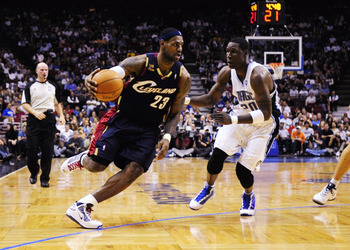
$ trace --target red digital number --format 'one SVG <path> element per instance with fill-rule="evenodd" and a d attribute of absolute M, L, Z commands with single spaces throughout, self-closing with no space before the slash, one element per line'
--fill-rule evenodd
<path fill-rule="evenodd" d="M 251 12 L 250 24 L 251 23 L 252 24 L 256 23 L 256 20 L 257 16 L 256 12 Z"/>

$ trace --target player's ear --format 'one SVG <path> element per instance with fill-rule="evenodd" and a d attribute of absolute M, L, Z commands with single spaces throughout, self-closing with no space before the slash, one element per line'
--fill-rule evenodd
<path fill-rule="evenodd" d="M 165 42 L 162 38 L 162 40 L 160 40 L 160 46 L 161 46 L 165 45 L 166 41 Z"/>

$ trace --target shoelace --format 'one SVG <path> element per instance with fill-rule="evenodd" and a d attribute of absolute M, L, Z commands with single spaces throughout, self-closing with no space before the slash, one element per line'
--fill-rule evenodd
<path fill-rule="evenodd" d="M 321 195 L 321 196 L 325 197 L 329 194 L 327 193 L 330 192 L 332 193 L 332 190 L 327 187 L 326 188 L 322 190 Z"/>
<path fill-rule="evenodd" d="M 251 194 L 247 195 L 248 194 L 243 194 L 242 205 L 243 208 L 247 207 L 248 208 L 252 207 L 251 206 L 252 200 Z"/>
<path fill-rule="evenodd" d="M 82 169 L 82 167 L 79 162 L 80 161 L 75 161 L 73 162 L 69 164 L 68 164 L 67 168 L 68 166 L 69 171 L 73 171 L 78 168 L 81 169 Z"/>
<path fill-rule="evenodd" d="M 93 211 L 91 207 L 87 205 L 86 208 L 86 212 L 88 213 L 86 213 L 89 219 L 91 220 L 91 212 Z"/>

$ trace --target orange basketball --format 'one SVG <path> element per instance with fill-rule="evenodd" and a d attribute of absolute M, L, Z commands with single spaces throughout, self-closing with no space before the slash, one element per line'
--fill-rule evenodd
<path fill-rule="evenodd" d="M 123 89 L 123 81 L 120 75 L 114 71 L 108 69 L 104 69 L 96 73 L 91 79 L 97 82 L 97 89 L 96 98 L 100 100 L 105 102 L 112 101 L 118 98 L 120 95 Z"/>

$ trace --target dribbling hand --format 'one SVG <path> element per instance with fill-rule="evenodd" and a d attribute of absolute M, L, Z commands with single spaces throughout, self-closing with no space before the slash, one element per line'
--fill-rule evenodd
<path fill-rule="evenodd" d="M 96 69 L 88 75 L 85 79 L 85 85 L 89 92 L 95 97 L 97 89 L 96 82 L 92 80 L 93 76 L 98 72 L 100 71 L 100 68 L 98 68 Z"/>

